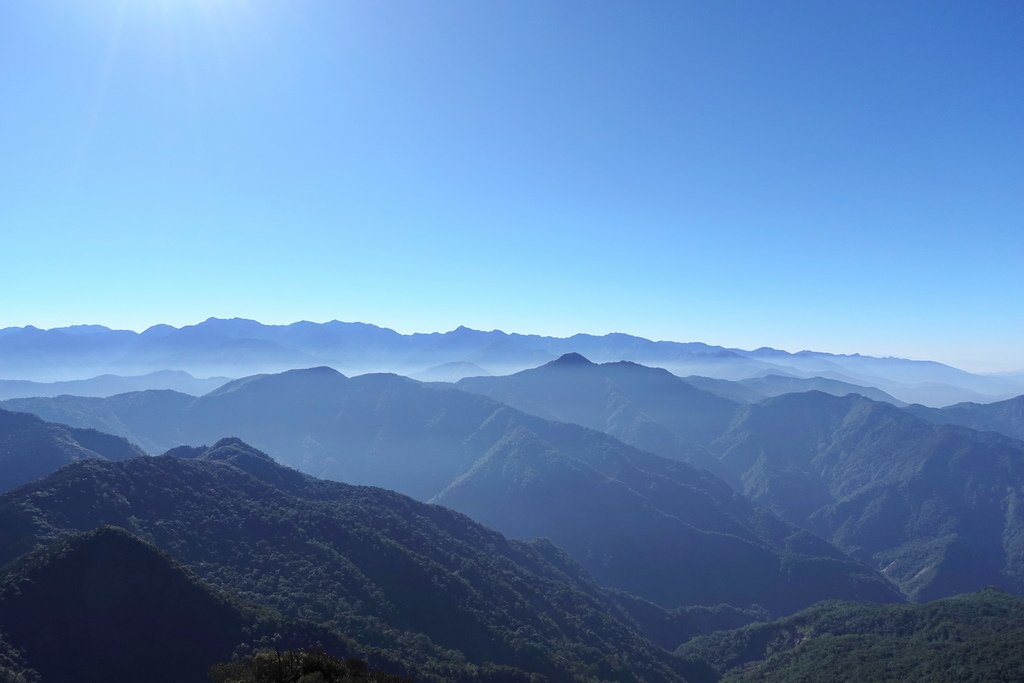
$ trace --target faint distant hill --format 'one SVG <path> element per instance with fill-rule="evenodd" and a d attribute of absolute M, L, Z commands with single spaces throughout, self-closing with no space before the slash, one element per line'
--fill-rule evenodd
<path fill-rule="evenodd" d="M 690 376 L 683 378 L 694 386 L 727 398 L 746 403 L 754 403 L 764 399 L 788 393 L 797 393 L 809 391 L 819 391 L 837 396 L 844 396 L 850 394 L 858 394 L 870 399 L 884 402 L 899 406 L 907 406 L 904 402 L 875 387 L 863 386 L 824 377 L 798 377 L 778 375 L 765 375 L 765 376 L 734 381 L 695 376 Z"/>
<path fill-rule="evenodd" d="M 1018 439 L 1024 439 L 1024 395 L 1007 400 L 988 404 L 966 403 L 955 404 L 939 410 L 919 405 L 908 406 L 907 410 L 917 416 L 937 424 L 948 424 L 959 425 L 982 431 L 994 431 Z"/>
<path fill-rule="evenodd" d="M 76 428 L 44 421 L 35 415 L 0 410 L 0 493 L 40 478 L 68 464 L 89 458 L 119 460 L 145 455 L 142 451 L 122 437 L 114 436 L 86 428 Z"/>
<path fill-rule="evenodd" d="M 197 396 L 207 393 L 229 381 L 227 377 L 196 378 L 184 371 L 162 370 L 144 375 L 133 376 L 103 375 L 87 379 L 52 382 L 36 382 L 25 380 L 0 380 L 0 400 L 30 397 L 49 397 L 65 395 L 105 397 L 128 392 L 155 389 L 167 389 Z"/>
<path fill-rule="evenodd" d="M 734 380 L 771 375 L 826 378 L 882 390 L 903 401 L 941 407 L 957 402 L 1002 400 L 1024 392 L 1024 378 L 976 375 L 934 362 L 805 351 L 794 353 L 765 348 L 749 351 L 692 342 L 654 341 L 622 333 L 602 335 L 579 334 L 562 338 L 460 328 L 444 333 L 401 334 L 389 329 L 363 323 L 332 321 L 324 323 L 300 322 L 287 325 L 265 325 L 252 320 L 211 318 L 201 323 L 179 328 L 159 324 L 140 333 L 95 326 L 78 326 L 46 330 L 30 327 L 0 329 L 0 377 L 48 382 L 101 374 L 136 375 L 167 369 L 183 370 L 195 376 L 244 376 L 326 364 L 348 374 L 387 371 L 411 376 L 452 363 L 471 363 L 499 375 L 537 366 L 573 351 L 599 362 L 627 360 L 666 369 L 680 376 L 694 375 Z"/>
<path fill-rule="evenodd" d="M 431 367 L 421 372 L 410 375 L 412 379 L 425 382 L 455 382 L 466 377 L 487 376 L 492 374 L 475 364 L 461 361 L 455 361 Z"/>
<path fill-rule="evenodd" d="M 732 604 L 743 608 L 756 603 L 776 613 L 791 611 L 830 596 L 893 601 L 900 596 L 873 570 L 849 559 L 827 543 L 753 506 L 710 473 L 640 450 L 592 429 L 530 416 L 491 399 L 444 386 L 427 385 L 396 375 L 376 374 L 348 378 L 328 367 L 241 378 L 197 399 L 172 392 L 142 392 L 103 399 L 66 397 L 16 400 L 3 404 L 76 423 L 101 426 L 146 445 L 205 444 L 226 433 L 234 434 L 306 473 L 351 483 L 382 486 L 458 510 L 499 531 L 518 538 L 546 538 L 563 548 L 602 584 L 626 590 L 664 606 Z M 673 384 L 733 411 L 736 404 L 696 389 L 664 371 L 656 371 Z"/>
<path fill-rule="evenodd" d="M 910 360 L 892 357 L 875 357 L 858 354 L 834 354 L 810 351 L 793 353 L 765 347 L 751 351 L 737 351 L 745 357 L 775 364 L 789 369 L 785 374 L 809 377 L 818 376 L 881 389 L 902 401 L 938 407 L 962 401 L 975 401 L 984 402 L 1009 398 L 1022 392 L 1021 379 L 1012 375 L 978 375 L 936 362 L 924 360 Z"/>

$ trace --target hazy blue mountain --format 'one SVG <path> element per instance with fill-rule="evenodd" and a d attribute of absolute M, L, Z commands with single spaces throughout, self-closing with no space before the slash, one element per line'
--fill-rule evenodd
<path fill-rule="evenodd" d="M 764 375 L 766 376 L 733 381 L 697 376 L 690 376 L 683 378 L 694 386 L 731 400 L 747 403 L 755 403 L 765 399 L 789 393 L 798 393 L 810 391 L 819 391 L 837 396 L 856 394 L 875 400 L 902 406 L 908 405 L 875 387 L 863 386 L 824 377 L 798 377 L 778 375 Z"/>
<path fill-rule="evenodd" d="M 402 335 L 389 329 L 362 323 L 331 322 L 264 325 L 253 320 L 212 318 L 201 323 L 180 328 L 159 324 L 141 333 L 90 326 L 44 330 L 32 327 L 0 329 L 0 377 L 50 382 L 103 374 L 133 375 L 168 369 L 187 371 L 196 376 L 241 376 L 323 364 L 349 374 L 385 371 L 413 375 L 450 363 L 472 363 L 500 375 L 540 365 L 570 352 L 579 352 L 597 363 L 626 360 L 665 368 L 680 376 L 695 375 L 734 380 L 771 375 L 821 377 L 884 390 L 900 400 L 938 406 L 969 400 L 1001 400 L 1024 392 L 1024 380 L 1011 375 L 989 376 L 976 375 L 934 362 L 860 356 L 841 356 L 807 351 L 794 354 L 770 349 L 747 351 L 703 344 L 655 341 L 620 333 L 599 336 L 583 334 L 560 338 L 460 328 L 444 333 Z"/>
<path fill-rule="evenodd" d="M 106 433 L 119 435 L 140 446 L 151 454 L 161 453 L 172 445 L 183 442 L 180 417 L 197 397 L 168 390 L 150 390 L 105 397 L 82 397 L 65 395 L 50 397 L 16 399 L 0 402 L 0 408 L 31 413 L 50 421 L 78 427 L 92 428 Z"/>
<path fill-rule="evenodd" d="M 762 348 L 752 351 L 737 350 L 741 355 L 764 362 L 774 363 L 792 370 L 788 374 L 801 374 L 805 376 L 819 376 L 882 389 L 901 401 L 939 407 L 962 401 L 1004 399 L 1020 394 L 1024 389 L 1019 379 L 1011 376 L 977 375 L 933 361 L 904 359 L 888 357 L 882 358 L 857 354 L 845 355 L 806 351 L 791 353 L 769 348 Z"/>
<path fill-rule="evenodd" d="M 20 328 L 6 328 L 0 331 L 0 378 L 24 378 L 42 381 L 56 381 L 106 372 L 105 367 L 114 359 L 137 342 L 137 335 L 131 332 L 112 330 L 78 333 L 72 328 L 44 330 L 31 326 Z"/>
<path fill-rule="evenodd" d="M 706 417 L 715 406 L 705 394 L 664 372 L 627 363 L 595 365 L 576 355 L 546 366 L 507 377 L 464 379 L 457 386 L 483 393 L 531 412 L 606 430 L 633 444 L 662 455 L 679 457 L 682 447 L 663 434 L 703 441 L 709 447 L 692 453 L 713 459 L 699 462 L 727 479 L 736 489 L 790 521 L 832 540 L 842 549 L 881 569 L 911 597 L 921 599 L 949 595 L 995 584 L 1015 590 L 1024 590 L 1023 527 L 1015 514 L 1017 497 L 1024 494 L 1024 443 L 964 430 L 939 429 L 893 406 L 851 394 L 839 398 L 819 392 L 782 395 L 735 411 L 722 410 L 716 417 Z M 686 421 L 696 418 L 723 431 L 718 439 L 697 433 Z M 989 409 L 1010 425 L 1018 404 L 1011 401 Z M 725 382 L 712 380 L 703 385 L 720 389 Z M 726 385 L 746 386 L 746 381 Z"/>
<path fill-rule="evenodd" d="M 37 672 L 43 681 L 79 681 L 132 682 L 140 680 L 174 683 L 206 680 L 208 667 L 231 656 L 243 643 L 250 647 L 260 644 L 303 647 L 318 642 L 339 654 L 346 654 L 345 643 L 327 629 L 284 619 L 270 611 L 251 608 L 209 587 L 158 549 L 120 529 L 104 527 L 66 538 L 15 560 L 0 575 L 0 630 L 22 659 L 21 665 Z"/>
<path fill-rule="evenodd" d="M 895 407 L 856 396 L 836 397 L 818 392 L 783 395 L 748 407 L 727 433 L 711 445 L 735 486 L 784 518 L 830 538 L 840 548 L 879 567 L 912 598 L 929 599 L 970 591 L 991 584 L 1024 591 L 1024 515 L 1020 514 L 1024 485 L 1024 442 L 958 427 L 937 427 Z"/>
<path fill-rule="evenodd" d="M 197 378 L 183 371 L 162 370 L 144 375 L 134 376 L 103 375 L 87 379 L 56 382 L 35 382 L 24 380 L 0 380 L 0 400 L 15 398 L 36 397 L 50 397 L 65 395 L 105 397 L 129 392 L 153 389 L 167 389 L 196 396 L 204 394 L 231 380 L 225 377 Z"/>
<path fill-rule="evenodd" d="M 63 535 L 110 524 L 120 526 L 171 555 L 212 586 L 351 638 L 374 665 L 415 671 L 418 680 L 528 680 L 531 671 L 555 680 L 570 680 L 575 676 L 596 680 L 683 680 L 688 666 L 643 639 L 630 617 L 573 562 L 548 542 L 513 542 L 455 512 L 383 490 L 317 480 L 283 467 L 236 439 L 226 439 L 190 457 L 163 456 L 116 462 L 93 460 L 79 462 L 40 481 L 0 497 L 0 566 Z M 99 582 L 113 591 L 124 574 L 120 552 L 103 554 Z M 180 591 L 157 575 L 146 583 L 169 588 L 156 594 L 159 599 L 207 600 L 186 585 Z M 51 583 L 76 596 L 89 589 L 87 582 L 74 582 L 66 574 Z M 74 609 L 77 598 L 53 606 L 60 614 Z M 218 627 L 232 617 L 228 612 L 212 620 L 208 628 Z M 49 582 L 36 581 L 30 590 L 44 592 Z M 54 591 L 53 600 L 62 601 L 62 591 Z"/>
<path fill-rule="evenodd" d="M 454 361 L 431 367 L 409 376 L 413 379 L 425 382 L 455 382 L 466 377 L 487 376 L 491 374 L 476 364 L 458 361 Z"/>
<path fill-rule="evenodd" d="M 89 458 L 120 460 L 145 455 L 142 451 L 123 438 L 84 428 L 75 428 L 47 422 L 32 414 L 0 410 L 0 492 L 6 491 L 49 474 L 70 463 Z"/>
<path fill-rule="evenodd" d="M 268 339 L 249 336 L 236 336 L 214 325 L 196 325 L 182 328 L 166 334 L 148 336 L 144 333 L 133 347 L 115 361 L 117 367 L 137 368 L 182 369 L 201 376 L 218 375 L 236 376 L 250 374 L 253 368 L 274 371 L 317 364 L 316 358 L 300 349 L 293 348 Z"/>
<path fill-rule="evenodd" d="M 612 435 L 631 445 L 670 458 L 689 461 L 714 470 L 717 464 L 713 457 L 698 444 L 708 444 L 725 430 L 741 409 L 736 402 L 698 388 L 663 369 L 647 367 L 630 362 L 596 364 L 579 354 L 571 353 L 540 367 L 501 377 L 479 377 L 463 379 L 456 384 L 459 389 L 487 396 L 532 414 L 551 419 L 583 425 Z"/>
<path fill-rule="evenodd" d="M 565 549 L 601 583 L 625 589 L 669 607 L 687 604 L 760 604 L 776 612 L 797 609 L 827 597 L 898 599 L 894 591 L 875 573 L 845 557 L 832 546 L 755 507 L 710 473 L 633 448 L 607 435 L 575 425 L 530 416 L 491 399 L 447 387 L 434 387 L 393 375 L 366 375 L 349 379 L 327 367 L 240 379 L 197 399 L 167 392 L 145 392 L 106 399 L 37 399 L 7 402 L 45 414 L 122 430 L 143 444 L 209 444 L 221 433 L 235 434 L 304 472 L 352 483 L 382 486 L 457 509 L 502 532 L 522 538 L 546 537 Z M 699 391 L 665 372 L 662 377 L 692 393 Z M 713 403 L 732 405 L 709 394 Z"/>
<path fill-rule="evenodd" d="M 953 424 L 984 431 L 994 431 L 1016 439 L 1024 439 L 1024 394 L 1008 400 L 984 404 L 972 403 L 961 403 L 939 409 L 918 405 L 909 406 L 907 410 L 913 414 L 936 424 Z"/>
<path fill-rule="evenodd" d="M 786 618 L 694 639 L 679 648 L 679 654 L 706 660 L 728 681 L 900 681 L 949 683 L 1023 680 L 1024 672 L 1024 598 L 991 589 L 921 605 L 869 605 L 828 601 Z"/>

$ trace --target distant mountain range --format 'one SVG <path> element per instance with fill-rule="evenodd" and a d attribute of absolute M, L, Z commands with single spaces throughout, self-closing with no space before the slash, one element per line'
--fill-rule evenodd
<path fill-rule="evenodd" d="M 237 435 L 289 465 L 317 476 L 388 488 L 458 510 L 499 531 L 516 538 L 547 538 L 566 550 L 602 584 L 626 590 L 670 609 L 682 605 L 760 605 L 775 613 L 787 613 L 829 596 L 898 601 L 901 597 L 879 574 L 814 536 L 751 504 L 717 477 L 681 462 L 644 452 L 598 431 L 528 415 L 493 400 L 444 386 L 425 385 L 396 375 L 364 375 L 350 379 L 327 367 L 239 379 L 199 398 L 164 391 L 142 392 L 106 398 L 17 399 L 3 404 L 63 423 L 92 426 L 128 437 L 155 453 L 177 444 L 205 445 L 224 433 Z M 740 406 L 688 386 L 665 371 L 654 371 L 733 410 Z"/>
<path fill-rule="evenodd" d="M 106 397 L 129 392 L 153 389 L 166 389 L 197 396 L 207 393 L 231 380 L 226 377 L 216 377 L 199 379 L 181 370 L 160 370 L 146 375 L 134 376 L 103 375 L 86 379 L 51 382 L 37 382 L 25 380 L 0 380 L 0 400 L 29 397 L 50 397 L 62 395 Z"/>
<path fill-rule="evenodd" d="M 655 341 L 619 333 L 600 336 L 580 334 L 565 338 L 478 331 L 462 327 L 450 332 L 406 335 L 370 324 L 338 322 L 266 325 L 248 319 L 213 319 L 180 328 L 160 324 L 140 333 L 89 325 L 44 330 L 30 327 L 0 329 L 0 378 L 45 382 L 64 381 L 105 374 L 140 375 L 166 370 L 185 371 L 197 377 L 236 377 L 326 364 L 347 374 L 388 371 L 429 380 L 453 381 L 469 375 L 505 374 L 541 364 L 573 351 L 599 362 L 626 360 L 665 368 L 676 374 L 736 380 L 773 376 L 822 379 L 879 389 L 899 401 L 938 407 L 964 401 L 986 402 L 1005 399 L 1024 393 L 1024 377 L 1015 374 L 977 375 L 934 362 L 802 351 L 795 354 L 768 348 L 748 351 L 704 344 Z M 146 388 L 184 388 L 149 384 Z"/>

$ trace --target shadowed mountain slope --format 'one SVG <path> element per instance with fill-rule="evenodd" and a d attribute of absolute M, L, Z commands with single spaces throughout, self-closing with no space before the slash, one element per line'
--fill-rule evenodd
<path fill-rule="evenodd" d="M 44 476 L 70 463 L 87 458 L 96 458 L 118 460 L 144 455 L 144 453 L 125 439 L 85 428 L 77 428 L 46 422 L 34 415 L 0 410 L 0 493 Z"/>
<path fill-rule="evenodd" d="M 283 467 L 238 440 L 230 438 L 188 458 L 168 456 L 113 462 L 93 460 L 76 463 L 41 481 L 0 497 L 0 564 L 64 534 L 116 523 L 168 553 L 215 587 L 295 617 L 300 616 L 356 640 L 375 665 L 402 666 L 422 680 L 470 679 L 475 666 L 483 679 L 528 680 L 527 672 L 541 673 L 553 680 L 568 680 L 577 675 L 602 680 L 682 680 L 687 665 L 649 644 L 630 624 L 629 617 L 568 558 L 550 544 L 513 542 L 451 511 L 386 491 L 317 480 Z"/>
<path fill-rule="evenodd" d="M 750 504 L 712 474 L 632 448 L 607 435 L 578 426 L 532 417 L 489 399 L 450 388 L 436 388 L 392 375 L 368 375 L 349 379 L 327 368 L 240 379 L 158 418 L 177 427 L 181 443 L 210 443 L 218 433 L 234 433 L 307 473 L 350 482 L 382 486 L 454 508 L 502 532 L 520 538 L 545 537 L 564 548 L 601 583 L 639 594 L 664 606 L 728 603 L 745 607 L 755 602 L 775 612 L 791 611 L 828 597 L 892 600 L 898 596 L 876 573 L 851 561 L 827 543 Z M 88 422 L 91 410 L 106 424 L 122 423 L 143 443 L 158 434 L 137 432 L 158 416 L 121 410 L 128 398 L 116 397 L 99 403 L 49 403 L 54 410 Z M 133 407 L 143 403 L 138 394 L 128 403 Z M 160 399 L 164 412 L 172 401 Z"/>
<path fill-rule="evenodd" d="M 212 590 L 163 553 L 124 530 L 106 527 L 64 539 L 16 560 L 0 574 L 0 629 L 44 681 L 99 680 L 115 683 L 140 680 L 176 682 L 205 680 L 208 667 L 230 656 L 242 643 L 303 646 L 319 640 L 337 654 L 345 654 L 345 645 L 329 632 L 309 624 L 290 622 L 269 611 L 246 607 Z"/>

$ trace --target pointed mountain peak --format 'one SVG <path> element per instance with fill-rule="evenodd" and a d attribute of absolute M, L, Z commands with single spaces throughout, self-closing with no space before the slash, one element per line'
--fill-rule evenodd
<path fill-rule="evenodd" d="M 595 364 L 579 353 L 573 352 L 569 352 L 546 364 L 547 366 L 556 367 L 585 366 L 590 366 Z"/>

